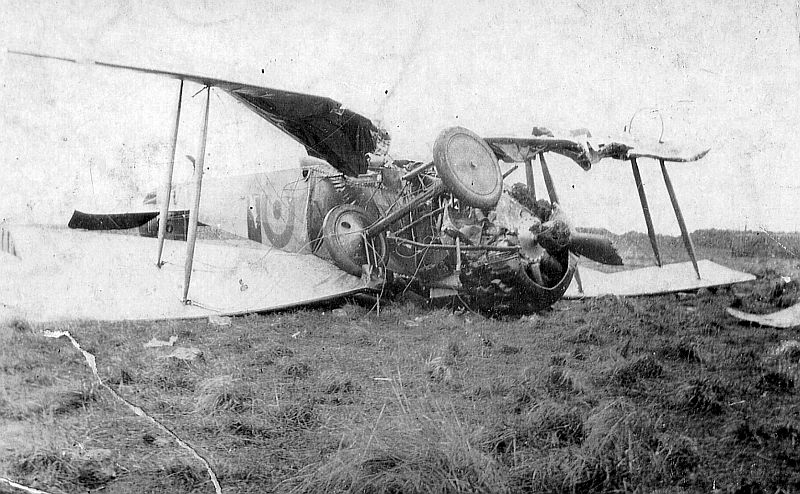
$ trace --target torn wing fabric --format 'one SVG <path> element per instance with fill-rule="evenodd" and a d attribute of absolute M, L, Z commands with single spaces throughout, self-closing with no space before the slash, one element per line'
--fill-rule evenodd
<path fill-rule="evenodd" d="M 593 151 L 587 143 L 571 138 L 558 138 L 547 136 L 536 136 L 532 137 L 489 137 L 485 139 L 499 159 L 508 162 L 522 162 L 536 158 L 540 153 L 553 152 L 570 158 L 585 170 L 589 170 L 591 166 L 602 158 L 598 153 Z"/>
<path fill-rule="evenodd" d="M 232 88 L 222 88 L 260 116 L 290 135 L 303 145 L 311 156 L 323 159 L 347 175 L 356 176 L 367 171 L 366 154 L 374 152 L 377 144 L 372 136 L 378 132 L 377 127 L 367 118 L 350 110 L 343 109 L 339 103 L 329 98 L 254 87 Z"/>

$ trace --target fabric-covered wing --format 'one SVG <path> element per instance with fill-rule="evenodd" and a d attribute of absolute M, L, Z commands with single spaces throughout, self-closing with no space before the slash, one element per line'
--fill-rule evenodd
<path fill-rule="evenodd" d="M 0 234 L 8 234 L 13 241 L 13 252 L 0 252 L 0 312 L 4 309 L 32 323 L 45 323 L 70 320 L 137 320 L 180 319 L 267 311 L 302 305 L 366 290 L 364 281 L 338 269 L 328 262 L 311 254 L 293 254 L 249 242 L 247 247 L 224 242 L 198 241 L 193 262 L 195 266 L 189 295 L 194 305 L 184 305 L 181 300 L 186 243 L 170 240 L 165 242 L 162 268 L 155 267 L 156 240 L 137 236 L 79 231 L 53 227 L 12 225 L 0 228 Z"/>
<path fill-rule="evenodd" d="M 211 77 L 100 61 L 85 60 L 14 50 L 6 50 L 10 54 L 65 61 L 128 70 L 179 79 L 222 89 L 305 146 L 309 154 L 325 160 L 344 173 L 355 176 L 367 170 L 365 154 L 374 151 L 376 146 L 372 133 L 378 131 L 377 127 L 366 117 L 342 108 L 340 103 L 330 98 L 239 83 Z"/>
<path fill-rule="evenodd" d="M 554 152 L 570 158 L 585 170 L 589 170 L 595 161 L 587 145 L 574 139 L 545 136 L 535 136 L 531 137 L 490 137 L 484 138 L 499 158 L 507 162 L 523 162 L 528 159 L 534 159 L 540 152 Z"/>
<path fill-rule="evenodd" d="M 548 135 L 542 135 L 526 137 L 490 137 L 485 139 L 499 158 L 507 162 L 521 162 L 535 158 L 538 153 L 553 152 L 570 158 L 585 170 L 589 170 L 593 164 L 605 158 L 628 160 L 635 158 L 650 158 L 662 160 L 666 162 L 687 162 L 699 160 L 709 152 L 709 148 L 693 143 L 677 143 L 637 137 L 627 134 L 603 138 L 595 138 L 585 134 L 575 134 L 568 137 L 556 137 Z"/>
<path fill-rule="evenodd" d="M 579 290 L 578 284 L 575 280 L 565 294 L 565 298 L 601 297 L 606 295 L 627 296 L 653 295 L 695 290 L 708 287 L 723 286 L 754 280 L 756 276 L 725 267 L 709 260 L 702 260 L 698 262 L 703 279 L 698 280 L 690 263 L 686 262 L 667 264 L 661 267 L 651 266 L 608 273 L 594 270 L 587 266 L 580 266 L 580 274 L 583 292 Z"/>

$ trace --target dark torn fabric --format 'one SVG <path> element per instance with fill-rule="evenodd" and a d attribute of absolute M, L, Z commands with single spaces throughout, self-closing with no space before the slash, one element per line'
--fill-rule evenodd
<path fill-rule="evenodd" d="M 367 171 L 366 153 L 375 152 L 376 144 L 372 134 L 378 132 L 377 128 L 369 119 L 352 111 L 341 108 L 341 104 L 329 98 L 285 91 L 250 86 L 230 88 L 220 86 L 235 98 L 291 136 L 303 145 L 311 156 L 323 159 L 342 172 L 351 176 L 356 176 Z"/>

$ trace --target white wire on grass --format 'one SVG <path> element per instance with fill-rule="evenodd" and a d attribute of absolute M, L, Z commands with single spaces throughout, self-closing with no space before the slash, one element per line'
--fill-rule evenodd
<path fill-rule="evenodd" d="M 4 477 L 0 477 L 0 484 L 4 484 L 9 486 L 15 489 L 31 494 L 50 494 L 50 493 L 20 484 L 13 481 Z"/>
<path fill-rule="evenodd" d="M 222 494 L 222 490 L 216 475 L 211 467 L 210 463 L 194 449 L 163 424 L 148 415 L 139 407 L 131 403 L 117 393 L 100 378 L 96 365 L 96 359 L 94 355 L 83 349 L 68 331 L 54 331 L 44 330 L 43 335 L 49 338 L 59 338 L 63 336 L 69 339 L 72 345 L 82 353 L 94 376 L 100 385 L 108 391 L 117 399 L 123 403 L 136 415 L 147 420 L 175 440 L 177 444 L 188 451 L 198 460 L 204 465 L 215 488 L 216 494 Z"/>
<path fill-rule="evenodd" d="M 787 247 L 782 243 L 766 229 L 762 226 L 760 226 L 760 229 L 772 240 L 776 243 L 785 251 L 791 255 L 793 256 L 791 257 L 798 258 L 797 254 Z"/>

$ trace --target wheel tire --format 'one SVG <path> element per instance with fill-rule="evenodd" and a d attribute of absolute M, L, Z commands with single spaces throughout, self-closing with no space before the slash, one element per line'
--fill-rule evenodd
<path fill-rule="evenodd" d="M 487 143 L 475 133 L 462 127 L 451 127 L 441 132 L 435 141 L 433 151 L 435 169 L 449 192 L 469 206 L 485 209 L 494 208 L 501 197 L 503 180 L 498 161 L 494 153 Z"/>
<path fill-rule="evenodd" d="M 335 265 L 344 271 L 355 276 L 362 276 L 362 266 L 367 263 L 367 256 L 363 241 L 363 231 L 373 222 L 362 207 L 348 204 L 334 206 L 326 215 L 323 221 L 322 230 L 323 242 Z M 381 234 L 371 239 L 379 264 L 385 266 L 388 250 L 385 235 Z"/>
<path fill-rule="evenodd" d="M 567 255 L 564 261 L 567 267 L 560 280 L 553 287 L 546 287 L 533 280 L 526 270 L 528 263 L 514 255 L 503 262 L 490 263 L 462 273 L 462 282 L 472 296 L 475 309 L 493 315 L 523 314 L 542 310 L 550 306 L 562 297 L 573 278 L 575 267 L 574 263 Z"/>
<path fill-rule="evenodd" d="M 539 311 L 551 306 L 563 296 L 571 282 L 573 278 L 575 270 L 575 264 L 569 255 L 565 253 L 563 261 L 565 268 L 560 278 L 555 285 L 548 287 L 544 287 L 533 280 L 525 270 L 525 264 L 521 263 L 515 273 L 515 277 L 516 285 L 522 293 L 525 293 L 528 301 L 528 308 L 534 311 Z"/>

